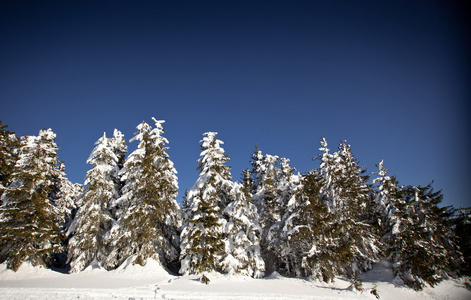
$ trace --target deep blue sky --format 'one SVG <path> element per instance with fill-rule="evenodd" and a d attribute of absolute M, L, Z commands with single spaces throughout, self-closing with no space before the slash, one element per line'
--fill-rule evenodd
<path fill-rule="evenodd" d="M 470 120 L 469 99 L 470 68 L 469 19 L 462 1 L 180 1 L 39 1 L 1 0 L 0 5 L 0 119 L 19 135 L 36 135 L 41 128 L 51 128 L 56 132 L 60 158 L 66 163 L 68 178 L 81 184 L 90 166 L 85 163 L 96 141 L 105 131 L 111 135 L 114 128 L 121 130 L 129 141 L 140 121 L 152 122 L 151 117 L 167 120 L 163 127 L 171 147 L 168 152 L 179 173 L 180 195 L 192 186 L 198 175 L 196 171 L 201 134 L 206 131 L 217 131 L 229 155 L 234 179 L 239 179 L 241 171 L 248 166 L 256 143 L 264 153 L 288 157 L 299 171 L 305 172 L 319 165 L 311 158 L 319 154 L 319 138 L 324 135 L 334 151 L 340 139 L 346 139 L 360 162 L 371 172 L 375 171 L 375 164 L 384 159 L 386 165 L 402 184 L 425 185 L 434 180 L 434 189 L 444 189 L 444 205 L 469 206 L 470 160 Z"/>

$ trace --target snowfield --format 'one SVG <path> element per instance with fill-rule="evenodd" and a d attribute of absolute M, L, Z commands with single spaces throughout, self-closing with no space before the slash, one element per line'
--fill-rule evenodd
<path fill-rule="evenodd" d="M 381 299 L 398 299 L 403 300 L 414 299 L 471 299 L 471 293 L 464 288 L 462 282 L 454 280 L 447 280 L 434 288 L 426 288 L 420 292 L 416 292 L 402 285 L 385 266 L 379 264 L 371 271 L 363 275 L 364 283 L 364 291 L 360 292 L 352 289 L 348 281 L 340 278 L 330 284 L 298 278 L 286 278 L 277 274 L 261 279 L 254 279 L 247 277 L 222 275 L 217 273 L 206 274 L 211 281 L 207 286 L 199 282 L 200 276 L 173 276 L 168 273 L 155 261 L 149 261 L 144 267 L 132 265 L 128 261 L 115 271 L 106 271 L 97 267 L 90 267 L 83 272 L 71 274 L 63 274 L 46 269 L 25 264 L 16 272 L 6 269 L 6 265 L 0 265 L 0 299 L 146 299 L 236 299 L 240 300 L 251 299 L 263 300 L 286 299 L 377 299 L 370 292 L 375 285 Z"/>

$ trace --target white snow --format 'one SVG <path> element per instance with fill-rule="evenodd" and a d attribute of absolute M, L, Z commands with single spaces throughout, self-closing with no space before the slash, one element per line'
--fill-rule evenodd
<path fill-rule="evenodd" d="M 434 288 L 426 288 L 420 292 L 416 292 L 404 286 L 389 270 L 387 264 L 377 264 L 371 271 L 364 274 L 364 291 L 360 292 L 352 289 L 348 280 L 340 278 L 330 284 L 298 278 L 285 278 L 276 273 L 264 279 L 254 279 L 249 277 L 235 276 L 229 276 L 213 273 L 205 274 L 211 280 L 208 285 L 202 284 L 199 280 L 201 276 L 172 276 L 165 271 L 157 261 L 149 260 L 145 266 L 133 265 L 129 259 L 120 267 L 113 271 L 106 271 L 102 269 L 90 267 L 81 272 L 72 274 L 63 274 L 39 267 L 33 267 L 28 264 L 23 264 L 17 272 L 7 270 L 5 265 L 0 265 L 0 299 L 159 299 L 236 299 L 240 300 L 251 299 L 263 300 L 286 299 L 376 299 L 370 292 L 376 284 L 380 299 L 398 299 L 402 300 L 431 299 L 471 299 L 471 293 L 464 288 L 462 282 L 455 280 L 446 280 Z"/>

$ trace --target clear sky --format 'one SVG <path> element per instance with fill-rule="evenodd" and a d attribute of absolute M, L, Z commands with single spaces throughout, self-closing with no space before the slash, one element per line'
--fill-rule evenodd
<path fill-rule="evenodd" d="M 375 164 L 384 159 L 385 165 L 401 184 L 425 185 L 434 180 L 434 188 L 444 190 L 444 205 L 469 206 L 470 162 L 470 34 L 466 29 L 470 24 L 464 1 L 453 0 L 401 1 L 149 1 L 46 1 L 2 0 L 0 6 L 0 119 L 19 135 L 36 135 L 41 128 L 52 128 L 56 133 L 60 159 L 64 161 L 69 180 L 82 183 L 89 166 L 85 163 L 96 141 L 105 131 L 111 136 L 114 128 L 121 130 L 129 141 L 140 121 L 152 122 L 151 117 L 164 120 L 165 137 L 170 141 L 169 155 L 179 173 L 180 195 L 192 186 L 198 175 L 196 171 L 201 133 L 216 130 L 230 158 L 233 178 L 238 180 L 243 169 L 248 168 L 256 144 L 264 153 L 288 157 L 300 173 L 316 168 L 320 137 L 324 135 L 334 151 L 341 139 L 346 139 L 360 162 L 370 173 L 376 170 Z M 132 151 L 136 147 L 135 142 L 128 145 Z"/>

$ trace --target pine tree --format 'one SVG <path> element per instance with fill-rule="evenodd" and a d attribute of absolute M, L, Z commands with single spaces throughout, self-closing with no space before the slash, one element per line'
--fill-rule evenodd
<path fill-rule="evenodd" d="M 160 261 L 166 268 L 169 263 L 178 259 L 179 253 L 179 229 L 181 225 L 181 216 L 180 207 L 176 200 L 178 186 L 176 172 L 173 162 L 169 158 L 166 145 L 169 141 L 162 136 L 164 121 L 159 121 L 153 118 L 155 125 L 155 129 L 143 122 L 137 127 L 138 131 L 133 139 L 139 141 L 138 149 L 133 152 L 125 163 L 122 172 L 125 183 L 122 197 L 116 202 L 119 206 L 117 227 L 113 229 L 111 237 L 116 250 L 111 255 L 112 261 L 120 262 L 134 256 L 133 263 L 144 265 L 148 259 L 154 259 Z"/>
<path fill-rule="evenodd" d="M 452 240 L 447 238 L 451 233 L 452 222 L 451 218 L 452 212 L 450 207 L 439 207 L 443 197 L 440 191 L 434 192 L 430 184 L 424 187 L 406 186 L 403 191 L 404 198 L 397 206 L 397 214 L 399 221 L 391 233 L 391 238 L 388 247 L 390 259 L 393 263 L 393 270 L 407 285 L 415 290 L 420 290 L 427 284 L 433 286 L 441 282 L 446 274 L 454 269 L 454 258 L 455 246 Z"/>
<path fill-rule="evenodd" d="M 196 274 L 213 271 L 221 271 L 222 267 L 221 262 L 225 255 L 224 226 L 226 221 L 221 214 L 226 205 L 232 201 L 231 197 L 231 193 L 233 186 L 231 179 L 230 168 L 224 164 L 228 161 L 228 157 L 224 154 L 224 150 L 220 145 L 224 143 L 216 138 L 216 132 L 206 132 L 201 143 L 201 153 L 197 170 L 199 170 L 200 174 L 198 179 L 188 194 L 187 203 L 187 213 L 184 226 L 181 235 L 181 274 Z"/>
<path fill-rule="evenodd" d="M 18 158 L 17 155 L 17 150 L 19 146 L 18 138 L 15 133 L 5 129 L 9 126 L 3 124 L 0 119 L 0 205 L 2 204 L 1 199 L 4 189 L 8 187 L 11 183 L 11 176 L 14 170 L 14 167 Z"/>
<path fill-rule="evenodd" d="M 85 186 L 87 186 L 80 200 L 81 205 L 70 227 L 69 231 L 72 236 L 69 241 L 69 248 L 68 259 L 71 263 L 71 272 L 78 272 L 86 268 L 90 265 L 99 265 L 109 269 L 111 267 L 107 263 L 107 258 L 110 251 L 110 247 L 107 243 L 107 236 L 115 221 L 111 213 L 111 202 L 119 196 L 119 190 L 114 180 L 118 172 L 118 158 L 115 154 L 110 144 L 110 140 L 105 134 L 95 143 L 97 146 L 93 150 L 86 162 L 94 167 L 86 174 Z"/>
<path fill-rule="evenodd" d="M 260 241 L 261 235 L 261 228 L 258 222 L 259 217 L 256 206 L 251 201 L 251 195 L 249 189 L 250 175 L 246 169 L 244 179 L 244 184 L 234 183 L 233 194 L 236 199 L 227 206 L 223 212 L 227 220 L 225 232 L 227 236 L 226 241 L 226 256 L 222 263 L 222 271 L 231 274 L 239 274 L 259 278 L 264 275 L 265 265 L 261 255 Z"/>
<path fill-rule="evenodd" d="M 0 210 L 0 235 L 3 257 L 6 256 L 7 268 L 17 270 L 23 262 L 29 262 L 33 265 L 40 265 L 47 266 L 50 262 L 50 258 L 53 253 L 62 251 L 60 231 L 60 227 L 64 220 L 59 210 L 55 205 L 54 200 L 51 196 L 53 191 L 53 180 L 61 175 L 57 153 L 58 148 L 55 142 L 55 133 L 49 129 L 40 131 L 38 136 L 26 136 L 21 139 L 19 156 L 11 176 L 12 182 L 2 196 L 3 204 Z"/>

